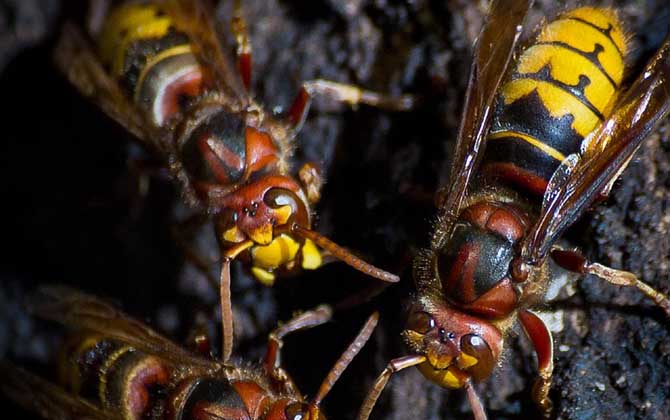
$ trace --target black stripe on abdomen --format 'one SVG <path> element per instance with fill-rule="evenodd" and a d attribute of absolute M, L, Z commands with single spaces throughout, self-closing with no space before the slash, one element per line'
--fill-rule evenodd
<path fill-rule="evenodd" d="M 523 133 L 544 143 L 564 155 L 568 155 L 577 151 L 583 138 L 572 128 L 574 117 L 570 114 L 557 118 L 552 117 L 536 91 L 532 92 L 510 104 L 504 105 L 502 98 L 498 98 L 494 119 L 492 125 L 491 132 L 508 131 Z"/>

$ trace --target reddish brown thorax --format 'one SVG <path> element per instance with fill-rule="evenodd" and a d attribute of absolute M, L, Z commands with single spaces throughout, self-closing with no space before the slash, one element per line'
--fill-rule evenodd
<path fill-rule="evenodd" d="M 246 171 L 245 176 L 250 176 L 267 168 L 272 168 L 279 159 L 278 156 L 279 150 L 268 134 L 250 127 L 245 128 L 246 148 Z"/>
<path fill-rule="evenodd" d="M 289 401 L 285 399 L 277 401 L 270 407 L 266 416 L 266 420 L 287 420 L 286 409 L 287 404 L 288 406 Z"/>
<path fill-rule="evenodd" d="M 270 420 L 295 420 L 296 416 L 290 413 L 306 413 L 309 408 L 309 404 L 298 401 L 290 397 L 278 397 L 253 380 L 231 380 L 217 377 L 205 378 L 192 377 L 185 380 L 174 389 L 173 398 L 169 398 L 170 404 L 167 408 L 168 418 L 174 420 L 184 418 L 199 420 L 209 420 L 223 418 L 227 419 Z"/>
<path fill-rule="evenodd" d="M 455 227 L 450 241 L 436 256 L 434 261 L 436 274 L 441 281 L 443 292 L 448 301 L 466 312 L 489 318 L 500 318 L 512 313 L 519 299 L 510 274 L 510 265 L 515 254 L 515 245 L 525 234 L 528 224 L 527 217 L 520 211 L 509 205 L 492 202 L 479 202 L 464 209 Z"/>
<path fill-rule="evenodd" d="M 276 172 L 277 164 L 280 160 L 280 149 L 269 134 L 246 125 L 244 117 L 239 115 L 232 115 L 218 108 L 189 130 L 180 144 L 180 158 L 199 196 L 207 202 L 211 199 L 211 191 L 228 191 L 246 183 L 252 182 L 264 174 Z"/>
<path fill-rule="evenodd" d="M 511 242 L 515 242 L 522 238 L 527 227 L 528 221 L 526 217 L 521 212 L 510 205 L 506 205 L 502 203 L 484 202 L 479 202 L 463 210 L 461 214 L 461 219 L 469 222 L 476 226 L 498 234 L 504 237 Z"/>
<path fill-rule="evenodd" d="M 260 387 L 257 383 L 250 381 L 234 381 L 232 385 L 242 400 L 246 409 L 251 416 L 251 418 L 260 418 L 261 414 L 266 410 L 269 403 L 267 391 Z"/>

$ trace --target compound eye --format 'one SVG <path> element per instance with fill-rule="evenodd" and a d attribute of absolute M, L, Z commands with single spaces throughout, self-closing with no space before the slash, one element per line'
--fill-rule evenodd
<path fill-rule="evenodd" d="M 480 381 L 490 376 L 495 364 L 493 353 L 487 343 L 481 336 L 474 334 L 469 334 L 462 337 L 461 342 L 461 351 L 464 353 L 477 359 L 477 363 L 468 368 L 468 372 L 472 374 L 473 379 L 476 381 Z"/>
<path fill-rule="evenodd" d="M 275 222 L 279 225 L 283 225 L 289 222 L 289 220 L 297 220 L 294 218 L 298 217 L 297 223 L 301 223 L 299 214 L 304 214 L 305 212 L 300 212 L 300 200 L 295 193 L 289 190 L 281 188 L 272 188 L 266 192 L 263 198 L 266 205 L 273 209 L 275 216 Z"/>
<path fill-rule="evenodd" d="M 407 329 L 414 331 L 421 334 L 425 334 L 431 330 L 436 326 L 435 321 L 428 313 L 421 311 L 417 312 L 410 313 L 407 323 Z"/>
<path fill-rule="evenodd" d="M 288 405 L 285 409 L 285 415 L 288 420 L 309 420 L 309 407 L 307 404 L 301 403 L 296 402 Z"/>
<path fill-rule="evenodd" d="M 264 202 L 270 207 L 274 209 L 289 206 L 295 211 L 297 210 L 299 200 L 297 196 L 291 191 L 286 189 L 280 188 L 272 188 L 265 193 L 264 198 Z"/>

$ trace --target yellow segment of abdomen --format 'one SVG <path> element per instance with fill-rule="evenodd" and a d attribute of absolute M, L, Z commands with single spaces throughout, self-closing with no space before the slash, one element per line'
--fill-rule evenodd
<path fill-rule="evenodd" d="M 150 4 L 126 4 L 116 8 L 105 23 L 100 35 L 99 44 L 102 57 L 106 64 L 111 66 L 114 75 L 118 77 L 122 74 L 124 68 L 126 52 L 130 45 L 136 41 L 149 38 L 160 38 L 167 34 L 172 25 L 171 19 L 162 13 L 156 5 Z"/>
<path fill-rule="evenodd" d="M 519 79 L 506 84 L 502 91 L 505 105 L 510 104 L 534 91 L 539 95 L 543 104 L 547 109 L 552 117 L 557 119 L 569 114 L 574 117 L 572 127 L 580 136 L 584 137 L 599 123 L 599 117 L 591 109 L 572 94 L 548 82 L 529 79 Z"/>
<path fill-rule="evenodd" d="M 579 151 L 583 140 L 610 115 L 617 98 L 625 70 L 626 37 L 615 12 L 607 8 L 582 7 L 565 13 L 556 20 L 544 26 L 534 43 L 521 54 L 505 84 L 501 87 L 483 161 L 484 170 L 491 172 L 499 179 L 527 192 L 541 194 L 563 158 Z"/>
<path fill-rule="evenodd" d="M 575 9 L 563 15 L 560 19 L 549 24 L 542 30 L 535 45 L 527 49 L 519 59 L 514 73 L 513 80 L 505 85 L 502 90 L 505 105 L 510 104 L 525 96 L 536 89 L 542 101 L 552 117 L 559 118 L 568 114 L 574 118 L 573 129 L 582 137 L 588 135 L 600 121 L 607 117 L 616 98 L 617 90 L 622 80 L 624 72 L 624 55 L 626 51 L 625 37 L 613 10 L 590 8 Z M 542 70 L 548 71 L 549 75 L 541 74 Z"/>
<path fill-rule="evenodd" d="M 550 42 L 563 43 L 582 52 L 589 53 L 596 51 L 596 45 L 600 45 L 602 49 L 597 55 L 597 59 L 605 72 L 619 85 L 623 77 L 624 69 L 624 63 L 623 59 L 627 51 L 624 35 L 616 16 L 610 9 L 581 8 L 564 15 L 561 19 L 550 24 L 543 29 L 537 41 L 541 43 Z"/>
<path fill-rule="evenodd" d="M 606 114 L 610 103 L 616 92 L 616 87 L 608 80 L 607 76 L 586 57 L 575 51 L 566 49 L 556 45 L 548 44 L 540 44 L 529 48 L 519 61 L 517 69 L 518 74 L 536 73 L 548 65 L 550 69 L 550 74 L 552 79 L 570 86 L 578 86 L 585 76 L 590 81 L 584 88 L 584 94 L 587 100 L 602 114 Z"/>

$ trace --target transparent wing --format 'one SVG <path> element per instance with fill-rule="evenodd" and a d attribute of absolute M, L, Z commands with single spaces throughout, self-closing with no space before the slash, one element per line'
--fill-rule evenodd
<path fill-rule="evenodd" d="M 214 84 L 226 97 L 230 101 L 232 106 L 245 107 L 248 103 L 249 99 L 236 66 L 231 58 L 232 45 L 229 41 L 228 31 L 223 31 L 216 19 L 216 11 L 209 0 L 161 0 L 161 4 L 169 14 L 178 30 L 187 34 L 191 41 L 194 52 L 200 61 L 211 74 Z"/>
<path fill-rule="evenodd" d="M 610 117 L 585 140 L 588 146 L 567 171 L 567 176 L 563 176 L 559 182 L 551 183 L 550 187 L 545 193 L 545 202 L 538 220 L 529 233 L 522 247 L 522 257 L 525 264 L 537 265 L 545 258 L 552 246 L 565 230 L 590 207 L 598 197 L 608 192 L 611 185 L 627 166 L 644 139 L 650 135 L 670 111 L 670 40 L 666 40 L 639 77 L 617 104 Z"/>
<path fill-rule="evenodd" d="M 154 132 L 150 123 L 145 122 L 144 116 L 127 97 L 116 81 L 110 77 L 94 51 L 85 35 L 73 24 L 66 23 L 54 52 L 54 59 L 57 66 L 80 92 L 84 96 L 100 107 L 105 113 L 124 127 L 154 152 L 162 152 L 163 147 L 157 141 L 159 134 Z"/>
<path fill-rule="evenodd" d="M 93 331 L 128 344 L 136 348 L 158 356 L 179 365 L 191 364 L 196 365 L 206 365 L 216 363 L 211 360 L 199 357 L 177 345 L 145 324 L 131 317 L 107 303 L 93 296 L 62 286 L 41 287 L 29 304 L 30 311 L 41 318 L 55 321 L 67 326 Z"/>
<path fill-rule="evenodd" d="M 36 413 L 45 419 L 54 420 L 70 420 L 74 419 L 83 420 L 113 420 L 114 416 L 87 402 L 68 393 L 62 388 L 20 368 L 6 362 L 0 362 L 0 388 L 5 395 L 25 409 Z"/>
<path fill-rule="evenodd" d="M 450 185 L 445 187 L 439 213 L 440 225 L 433 238 L 432 245 L 434 249 L 441 248 L 449 236 L 454 222 L 458 215 L 479 156 L 483 149 L 483 145 L 490 123 L 495 95 L 505 73 L 522 30 L 522 25 L 533 0 L 493 0 L 485 23 L 475 43 L 472 66 L 470 72 L 463 115 L 461 121 L 449 179 Z"/>
<path fill-rule="evenodd" d="M 194 206 L 200 205 L 188 178 L 181 169 L 181 164 L 176 157 L 175 144 L 172 140 L 172 133 L 170 129 L 156 127 L 152 122 L 145 119 L 146 114 L 131 101 L 116 81 L 110 77 L 85 35 L 75 26 L 68 23 L 64 27 L 54 53 L 54 59 L 57 66 L 80 92 L 84 96 L 100 107 L 105 113 L 125 128 L 132 134 L 150 151 L 164 161 L 174 178 L 182 188 L 187 202 Z"/>

